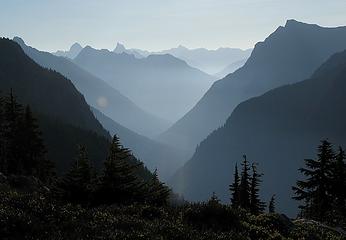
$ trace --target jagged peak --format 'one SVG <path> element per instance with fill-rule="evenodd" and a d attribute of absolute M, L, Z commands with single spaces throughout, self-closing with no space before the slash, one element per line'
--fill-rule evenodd
<path fill-rule="evenodd" d="M 119 42 L 118 42 L 115 49 L 112 51 L 118 53 L 124 53 L 122 52 L 126 51 L 126 49 L 124 45 L 125 44 L 123 44 Z"/>
<path fill-rule="evenodd" d="M 83 47 L 77 42 L 73 44 L 70 48 L 70 50 L 77 49 L 82 49 Z"/>

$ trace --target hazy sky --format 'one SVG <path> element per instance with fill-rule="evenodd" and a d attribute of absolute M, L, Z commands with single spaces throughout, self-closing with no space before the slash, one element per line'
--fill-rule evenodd
<path fill-rule="evenodd" d="M 0 35 L 6 37 L 21 36 L 28 43 L 40 49 L 51 51 L 59 49 L 67 49 L 73 43 L 77 41 L 84 45 L 88 44 L 97 48 L 106 48 L 113 49 L 118 41 L 123 43 L 128 47 L 157 50 L 173 47 L 181 44 L 191 48 L 204 47 L 212 49 L 220 47 L 229 47 L 250 48 L 257 42 L 262 40 L 280 25 L 284 25 L 287 18 L 327 26 L 346 25 L 346 0 L 205 0 L 62 0 L 0 0 Z"/>

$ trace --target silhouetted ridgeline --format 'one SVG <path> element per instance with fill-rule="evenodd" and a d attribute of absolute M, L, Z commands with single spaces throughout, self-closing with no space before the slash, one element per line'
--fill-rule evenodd
<path fill-rule="evenodd" d="M 289 187 L 294 185 L 298 175 L 297 169 L 303 166 L 303 159 L 310 158 L 315 155 L 314 148 L 322 138 L 327 138 L 337 146 L 346 146 L 346 83 L 345 79 L 346 73 L 346 50 L 332 56 L 314 72 L 310 78 L 301 82 L 281 87 L 270 91 L 258 97 L 253 98 L 238 105 L 223 127 L 216 130 L 205 140 L 200 144 L 191 160 L 174 176 L 171 183 L 175 190 L 183 194 L 189 200 L 198 200 L 207 199 L 211 191 L 215 191 L 224 200 L 228 200 L 227 185 L 232 175 L 231 171 L 244 153 L 260 165 L 260 171 L 264 171 L 262 193 L 267 201 L 274 192 L 279 202 L 278 208 L 292 215 L 296 213 L 296 203 L 291 199 L 292 193 Z"/>
<path fill-rule="evenodd" d="M 213 85 L 193 109 L 177 122 L 168 130 L 159 137 L 164 142 L 187 150 L 191 156 L 196 146 L 214 130 L 223 125 L 234 109 L 239 103 L 252 97 L 258 96 L 271 89 L 287 84 L 301 81 L 307 78 L 325 61 L 334 53 L 341 51 L 346 49 L 346 27 L 326 28 L 315 25 L 302 23 L 293 20 L 289 20 L 284 27 L 280 27 L 262 42 L 257 43 L 250 57 L 244 66 L 235 72 L 216 82 Z"/>
<path fill-rule="evenodd" d="M 113 87 L 132 100 L 143 109 L 171 122 L 173 122 L 184 115 L 203 95 L 211 85 L 214 79 L 213 77 L 204 73 L 197 69 L 191 67 L 183 61 L 169 54 L 161 55 L 151 55 L 145 58 L 138 59 L 133 56 L 125 53 L 119 54 L 103 49 L 99 50 L 86 46 L 73 61 L 81 67 L 104 80 Z"/>
<path fill-rule="evenodd" d="M 46 52 L 39 51 L 26 45 L 22 39 L 17 37 L 13 39 L 21 46 L 25 53 L 37 63 L 42 66 L 57 71 L 69 79 L 75 86 L 85 97 L 88 104 L 98 109 L 109 116 L 114 120 L 124 126 L 134 131 L 147 136 L 151 136 L 164 130 L 169 124 L 144 111 L 137 106 L 126 97 L 106 83 L 102 80 L 96 77 L 79 67 L 69 60 L 63 57 L 58 57 Z M 138 119 L 142 119 L 139 123 Z"/>

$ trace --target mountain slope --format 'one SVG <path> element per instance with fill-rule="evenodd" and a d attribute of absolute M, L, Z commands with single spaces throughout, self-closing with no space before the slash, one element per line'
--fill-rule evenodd
<path fill-rule="evenodd" d="M 152 115 L 145 112 L 118 91 L 111 87 L 102 80 L 94 76 L 67 59 L 62 57 L 58 57 L 46 52 L 39 51 L 26 45 L 22 39 L 18 38 L 13 39 L 21 46 L 25 53 L 37 63 L 44 67 L 53 69 L 68 78 L 85 97 L 89 105 L 93 106 L 124 126 L 144 135 L 149 136 L 153 136 L 160 132 L 168 126 L 168 123 Z"/>
<path fill-rule="evenodd" d="M 151 55 L 145 58 L 139 59 L 125 53 L 119 54 L 105 50 L 97 50 L 86 46 L 74 60 L 81 67 L 104 80 L 132 100 L 143 109 L 169 121 L 173 122 L 182 116 L 191 109 L 213 82 L 214 78 L 196 69 L 192 68 L 183 61 L 170 55 Z"/>
<path fill-rule="evenodd" d="M 144 163 L 151 171 L 157 169 L 161 180 L 166 180 L 173 175 L 176 170 L 184 164 L 180 160 L 185 158 L 183 156 L 179 155 L 179 151 L 171 147 L 169 147 L 148 138 L 140 135 L 122 126 L 103 114 L 99 111 L 94 108 L 92 110 L 95 116 L 100 122 L 103 126 L 106 129 L 112 134 L 110 135 L 116 134 L 121 138 L 122 143 L 125 147 L 130 148 L 134 155 Z"/>
<path fill-rule="evenodd" d="M 252 97 L 260 95 L 269 90 L 282 85 L 295 82 L 300 81 L 310 76 L 315 69 L 334 53 L 346 49 L 346 27 L 329 28 L 325 28 L 315 25 L 301 23 L 293 20 L 289 20 L 284 27 L 280 27 L 263 42 L 258 42 L 250 57 L 244 66 L 233 73 L 214 83 L 213 85 L 195 107 L 169 129 L 160 136 L 160 140 L 165 143 L 187 149 L 192 154 L 197 144 L 207 137 L 207 135 L 217 128 L 222 126 L 233 110 L 239 103 Z"/>
<path fill-rule="evenodd" d="M 230 196 L 228 189 L 236 162 L 240 163 L 243 154 L 247 154 L 250 161 L 259 163 L 259 170 L 264 173 L 262 192 L 267 202 L 272 194 L 276 194 L 277 204 L 280 211 L 285 211 L 293 216 L 297 212 L 296 203 L 291 198 L 293 194 L 291 188 L 300 175 L 297 168 L 303 167 L 305 158 L 314 158 L 316 153 L 316 147 L 321 139 L 327 138 L 338 146 L 346 147 L 346 51 L 334 55 L 325 63 L 308 79 L 298 83 L 281 87 L 270 91 L 259 97 L 252 98 L 238 105 L 224 126 L 215 131 L 205 140 L 200 144 L 191 160 L 176 174 L 172 182 L 175 190 L 181 193 L 188 199 L 199 200 L 207 199 L 214 190 L 224 201 L 228 201 Z"/>
<path fill-rule="evenodd" d="M 77 148 L 77 144 L 85 144 L 88 148 L 91 156 L 96 166 L 101 166 L 107 152 L 110 136 L 103 128 L 101 124 L 97 121 L 83 97 L 76 89 L 71 82 L 60 74 L 54 71 L 42 68 L 27 56 L 18 44 L 8 39 L 0 39 L 0 90 L 3 95 L 7 95 L 11 88 L 21 104 L 29 104 L 35 113 L 39 118 L 40 125 L 43 132 L 43 138 L 48 150 L 48 157 L 55 162 L 59 174 L 70 167 L 71 162 L 75 156 Z"/>
<path fill-rule="evenodd" d="M 0 66 L 1 70 L 0 79 L 0 89 L 5 93 L 9 93 L 10 89 L 12 88 L 20 101 L 30 105 L 35 109 L 48 115 L 62 120 L 66 123 L 85 129 L 94 131 L 104 136 L 109 136 L 94 116 L 84 98 L 77 90 L 71 82 L 60 74 L 51 70 L 44 69 L 38 65 L 25 54 L 19 45 L 12 41 L 5 39 L 0 39 Z"/>

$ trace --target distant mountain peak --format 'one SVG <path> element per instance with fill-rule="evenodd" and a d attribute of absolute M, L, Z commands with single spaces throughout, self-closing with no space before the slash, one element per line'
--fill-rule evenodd
<path fill-rule="evenodd" d="M 317 27 L 321 27 L 319 25 L 315 24 L 311 24 L 303 22 L 298 21 L 294 19 L 289 19 L 286 21 L 285 28 L 304 27 L 302 26 L 307 27 L 307 26 L 311 27 L 313 26 Z"/>
<path fill-rule="evenodd" d="M 83 47 L 77 42 L 75 43 L 70 47 L 70 51 L 80 51 Z"/>
<path fill-rule="evenodd" d="M 118 42 L 115 49 L 114 48 L 113 52 L 118 53 L 122 53 L 126 51 L 126 49 L 124 45 Z"/>

